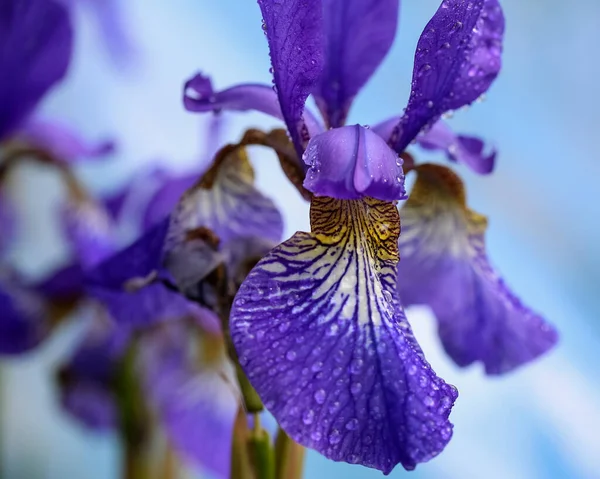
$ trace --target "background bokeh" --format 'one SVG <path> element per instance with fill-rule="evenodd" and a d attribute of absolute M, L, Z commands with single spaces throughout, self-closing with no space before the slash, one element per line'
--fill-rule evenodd
<path fill-rule="evenodd" d="M 492 141 L 500 150 L 495 174 L 481 178 L 463 169 L 472 208 L 491 217 L 488 242 L 491 259 L 522 298 L 552 321 L 562 333 L 559 347 L 538 362 L 503 378 L 486 378 L 479 367 L 459 371 L 445 356 L 435 333 L 433 317 L 423 308 L 408 311 L 418 338 L 437 372 L 461 391 L 452 416 L 456 434 L 441 456 L 409 473 L 397 468 L 389 477 L 457 479 L 600 479 L 600 253 L 598 127 L 600 62 L 596 62 L 600 40 L 600 3 L 596 0 L 503 0 L 507 23 L 503 72 L 483 102 L 457 113 L 450 123 L 459 131 L 475 133 Z M 114 137 L 118 142 L 118 152 L 108 163 L 84 166 L 80 173 L 96 190 L 113 191 L 144 163 L 161 162 L 178 170 L 201 162 L 206 119 L 185 112 L 181 103 L 182 82 L 199 69 L 211 74 L 217 88 L 243 81 L 270 83 L 268 55 L 258 7 L 253 0 L 122 0 L 123 23 L 133 43 L 132 62 L 124 70 L 111 62 L 93 16 L 81 1 L 76 10 L 77 44 L 68 79 L 50 94 L 41 108 L 45 116 L 70 122 L 91 138 Z M 117 438 L 89 433 L 60 410 L 52 380 L 52 371 L 78 335 L 77 327 L 66 328 L 30 356 L 4 362 L 1 367 L 0 437 L 4 477 L 12 479 L 111 479 L 117 477 L 119 454 Z M 399 34 L 391 53 L 356 102 L 349 121 L 370 124 L 400 111 L 407 99 L 415 44 L 423 27 L 438 5 L 438 0 L 404 0 L 402 7 Z M 55 265 L 64 253 L 46 198 L 57 187 L 56 180 L 29 169 L 20 173 L 21 208 L 28 215 L 14 256 L 28 273 L 40 274 Z M 286 217 L 286 235 L 308 227 L 307 206 L 284 180 L 272 155 L 258 149 L 253 156 L 260 186 L 277 200 Z M 332 462 L 310 452 L 306 470 L 306 478 L 381 478 L 380 472 Z M 227 116 L 226 140 L 238 137 L 245 126 L 273 127 L 276 123 L 258 114 L 231 114 Z"/>

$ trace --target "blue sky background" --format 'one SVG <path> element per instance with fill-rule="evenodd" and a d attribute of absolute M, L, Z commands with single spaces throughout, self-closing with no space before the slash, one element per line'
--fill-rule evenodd
<path fill-rule="evenodd" d="M 598 59 L 600 4 L 597 0 L 503 0 L 507 26 L 503 72 L 483 102 L 457 113 L 450 123 L 455 129 L 484 136 L 500 150 L 495 175 L 482 178 L 461 169 L 467 182 L 471 207 L 490 217 L 488 245 L 492 260 L 515 291 L 561 330 L 560 347 L 539 362 L 504 378 L 486 378 L 478 367 L 458 371 L 445 356 L 436 337 L 433 317 L 423 308 L 408 311 L 416 333 L 437 373 L 458 387 L 461 395 L 452 414 L 456 435 L 441 456 L 409 473 L 397 468 L 389 477 L 452 479 L 600 479 L 600 253 L 598 127 L 600 63 Z M 124 19 L 137 50 L 136 63 L 122 72 L 108 58 L 91 15 L 85 8 L 76 9 L 77 47 L 69 78 L 44 102 L 43 114 L 77 125 L 89 138 L 116 137 L 120 150 L 108 164 L 87 166 L 80 172 L 97 190 L 114 190 L 144 163 L 162 162 L 178 170 L 201 162 L 204 120 L 183 110 L 181 103 L 181 83 L 199 69 L 211 74 L 217 88 L 243 81 L 270 83 L 268 56 L 257 5 L 251 0 L 122 0 Z M 51 372 L 77 336 L 77 329 L 65 330 L 32 355 L 2 365 L 1 434 L 3 467 L 9 479 L 111 479 L 117 476 L 119 455 L 116 438 L 90 434 L 61 412 L 54 393 Z M 401 111 L 408 97 L 414 49 L 421 30 L 438 5 L 438 0 L 404 0 L 399 33 L 391 53 L 355 103 L 349 121 L 370 124 Z M 60 261 L 63 251 L 49 202 L 42 200 L 56 189 L 56 179 L 27 170 L 21 173 L 21 211 L 29 213 L 15 257 L 27 272 L 38 275 Z M 307 206 L 285 181 L 270 153 L 255 151 L 259 185 L 272 194 L 286 215 L 286 235 L 308 228 Z M 310 452 L 306 478 L 378 478 L 382 474 L 355 466 L 334 463 Z M 258 114 L 228 115 L 227 139 L 234 139 L 248 126 L 271 127 L 277 123 Z"/>

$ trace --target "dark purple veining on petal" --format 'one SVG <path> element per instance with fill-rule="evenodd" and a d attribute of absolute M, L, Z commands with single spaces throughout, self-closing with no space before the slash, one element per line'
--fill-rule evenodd
<path fill-rule="evenodd" d="M 314 234 L 298 233 L 269 253 L 252 271 L 235 298 L 230 321 L 232 338 L 244 370 L 269 410 L 288 434 L 299 443 L 315 449 L 329 458 L 377 468 L 388 474 L 398 462 L 409 470 L 439 453 L 452 436 L 452 428 L 448 416 L 457 391 L 435 375 L 414 339 L 401 307 L 396 300 L 396 260 L 386 241 L 396 242 L 398 233 L 397 218 L 394 206 L 375 200 L 341 201 L 315 198 L 312 213 Z"/>
<path fill-rule="evenodd" d="M 313 93 L 321 111 L 329 126 L 335 128 L 343 125 L 352 101 L 358 92 L 371 76 L 384 58 L 393 43 L 397 25 L 399 0 L 323 0 L 323 14 L 325 49 L 325 65 L 322 76 L 316 90 Z"/>
<path fill-rule="evenodd" d="M 433 124 L 445 111 L 457 109 L 476 100 L 487 90 L 500 71 L 501 63 L 502 39 L 504 31 L 504 19 L 501 8 L 497 0 L 444 0 L 424 30 L 418 42 L 415 57 L 411 95 L 404 115 L 398 125 L 391 142 L 398 153 L 403 151 L 425 126 Z"/>
<path fill-rule="evenodd" d="M 500 374 L 508 372 L 538 357 L 553 347 L 558 339 L 557 331 L 539 315 L 524 305 L 507 286 L 490 264 L 485 247 L 486 218 L 466 208 L 462 183 L 448 168 L 432 165 L 418 166 L 419 176 L 407 203 L 401 208 L 402 232 L 399 244 L 401 257 L 398 278 L 400 296 L 404 305 L 428 304 L 438 319 L 440 336 L 447 352 L 459 366 L 466 366 L 478 361 L 482 362 L 488 374 Z"/>
<path fill-rule="evenodd" d="M 405 198 L 404 179 L 402 168 L 402 161 L 380 136 L 359 125 L 354 125 L 333 129 L 312 138 L 302 158 L 309 167 L 304 184 L 308 190 L 319 196 L 328 196 L 340 199 L 355 199 L 368 196 L 384 200 L 392 201 Z"/>
<path fill-rule="evenodd" d="M 304 105 L 308 95 L 312 92 L 322 73 L 324 61 L 323 54 L 323 45 L 324 41 L 322 27 L 323 23 L 322 0 L 290 0 L 283 2 L 276 0 L 258 0 L 263 18 L 263 27 L 268 41 L 273 72 L 273 77 L 282 114 L 299 156 L 300 157 L 308 139 L 308 132 L 303 120 Z"/>
<path fill-rule="evenodd" d="M 47 91 L 65 75 L 70 60 L 73 36 L 69 16 L 66 8 L 55 0 L 29 0 L 11 1 L 7 0 L 0 3 L 0 70 L 2 74 L 0 81 L 0 140 L 19 126 L 31 113 Z"/>

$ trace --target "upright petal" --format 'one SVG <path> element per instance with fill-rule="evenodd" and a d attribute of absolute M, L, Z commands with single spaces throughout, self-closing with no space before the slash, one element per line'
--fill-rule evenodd
<path fill-rule="evenodd" d="M 399 4 L 399 0 L 323 0 L 323 11 L 325 54 L 325 64 L 322 77 L 313 94 L 321 111 L 329 126 L 335 128 L 343 125 L 352 101 L 361 88 L 368 80 L 382 61 L 392 45 L 396 32 Z"/>
<path fill-rule="evenodd" d="M 262 84 L 240 84 L 219 92 L 214 91 L 209 77 L 198 73 L 184 84 L 184 106 L 188 111 L 197 112 L 244 111 L 258 111 L 282 120 L 287 121 L 283 115 L 277 94 L 273 88 Z M 313 135 L 323 131 L 323 127 L 310 111 L 305 108 L 304 113 L 300 109 L 300 113 L 305 122 L 309 135 Z"/>
<path fill-rule="evenodd" d="M 299 156 L 300 157 L 309 138 L 309 134 L 302 117 L 307 96 L 313 91 L 322 73 L 324 61 L 323 52 L 323 13 L 321 0 L 290 0 L 283 2 L 276 0 L 258 0 L 263 18 L 263 28 L 266 34 L 269 46 L 274 81 L 282 114 Z"/>
<path fill-rule="evenodd" d="M 91 142 L 85 139 L 72 128 L 60 123 L 53 121 L 42 120 L 35 118 L 31 118 L 17 130 L 17 139 L 27 144 L 50 153 L 56 160 L 68 163 L 74 163 L 85 160 L 91 160 L 103 158 L 114 151 L 114 143 L 107 141 Z"/>
<path fill-rule="evenodd" d="M 203 334 L 187 328 L 180 323 L 156 332 L 141 343 L 140 365 L 143 373 L 144 385 L 150 404 L 156 411 L 159 420 L 176 450 L 186 459 L 224 478 L 229 478 L 233 426 L 239 404 L 234 371 L 225 354 L 222 337 Z M 200 339 L 200 344 L 190 341 L 191 336 Z"/>
<path fill-rule="evenodd" d="M 445 111 L 457 109 L 476 100 L 487 90 L 500 71 L 501 63 L 502 39 L 504 31 L 504 17 L 498 0 L 443 0 L 442 4 L 425 28 L 418 42 L 415 58 L 411 95 L 404 115 L 399 123 L 391 141 L 397 151 L 402 152 L 426 125 L 432 125 Z"/>
<path fill-rule="evenodd" d="M 67 9 L 56 0 L 5 0 L 0 5 L 0 71 L 3 72 L 0 81 L 0 140 L 4 138 L 23 122 L 50 88 L 63 78 L 67 70 L 71 54 L 73 39 L 72 29 Z"/>
<path fill-rule="evenodd" d="M 488 174 L 492 172 L 495 163 L 496 153 L 496 149 L 486 152 L 485 143 L 477 137 L 455 134 L 445 122 L 438 120 L 430 129 L 424 132 L 417 137 L 417 141 L 420 146 L 426 149 L 444 151 L 451 161 L 462 163 L 477 173 L 482 174 Z"/>
<path fill-rule="evenodd" d="M 398 278 L 400 296 L 404 305 L 428 304 L 438 319 L 440 336 L 446 350 L 459 366 L 466 366 L 477 361 L 482 362 L 488 374 L 502 374 L 536 358 L 550 349 L 557 342 L 557 333 L 543 318 L 526 307 L 511 291 L 490 264 L 486 252 L 484 238 L 487 222 L 484 217 L 467 208 L 463 183 L 451 170 L 442 166 L 428 164 L 417 167 L 418 178 L 408 200 L 401 209 L 402 233 L 399 244 L 401 257 Z"/>
<path fill-rule="evenodd" d="M 397 240 L 399 231 L 399 219 L 394 205 L 369 198 L 344 201 L 315 197 L 311 206 L 312 233 L 297 233 L 261 260 L 242 285 L 235 299 L 231 315 L 231 334 L 243 368 L 266 406 L 286 432 L 297 442 L 317 450 L 329 458 L 377 468 L 388 474 L 398 462 L 409 470 L 439 453 L 452 436 L 452 428 L 448 416 L 457 391 L 437 377 L 425 359 L 412 334 L 396 295 Z"/>
<path fill-rule="evenodd" d="M 311 138 L 303 157 L 306 164 L 310 166 L 304 182 L 305 188 L 319 196 L 328 196 L 340 199 L 355 199 L 368 196 L 383 200 L 393 201 L 405 198 L 404 177 L 401 158 L 386 143 L 382 138 L 368 129 L 357 125 L 333 129 Z"/>

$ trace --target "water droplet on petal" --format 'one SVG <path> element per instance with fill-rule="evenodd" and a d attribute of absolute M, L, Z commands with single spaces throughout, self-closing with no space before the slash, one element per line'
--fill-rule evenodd
<path fill-rule="evenodd" d="M 321 432 L 317 431 L 313 431 L 311 434 L 311 436 L 312 440 L 317 441 L 321 441 L 319 440 L 323 437 L 322 436 Z"/>
<path fill-rule="evenodd" d="M 286 359 L 290 361 L 292 361 L 296 359 L 297 355 L 295 351 L 291 350 L 286 353 Z"/>
<path fill-rule="evenodd" d="M 313 372 L 316 372 L 320 371 L 323 367 L 323 363 L 321 361 L 317 361 L 319 362 L 314 363 L 311 368 Z"/>
<path fill-rule="evenodd" d="M 341 436 L 340 432 L 336 429 L 333 429 L 329 436 L 329 443 L 333 445 L 338 444 L 341 440 Z"/>
<path fill-rule="evenodd" d="M 356 382 L 351 384 L 351 392 L 354 394 L 358 394 L 362 389 L 362 385 L 360 382 Z"/>
<path fill-rule="evenodd" d="M 357 429 L 359 423 L 357 419 L 356 418 L 352 418 L 354 419 L 351 419 L 347 422 L 345 428 L 352 431 Z"/>
<path fill-rule="evenodd" d="M 325 402 L 326 396 L 326 392 L 322 389 L 320 389 L 315 392 L 314 397 L 315 401 L 319 404 L 323 404 Z"/>
<path fill-rule="evenodd" d="M 310 425 L 314 420 L 314 411 L 312 410 L 306 410 L 303 415 L 302 420 L 305 425 Z"/>

